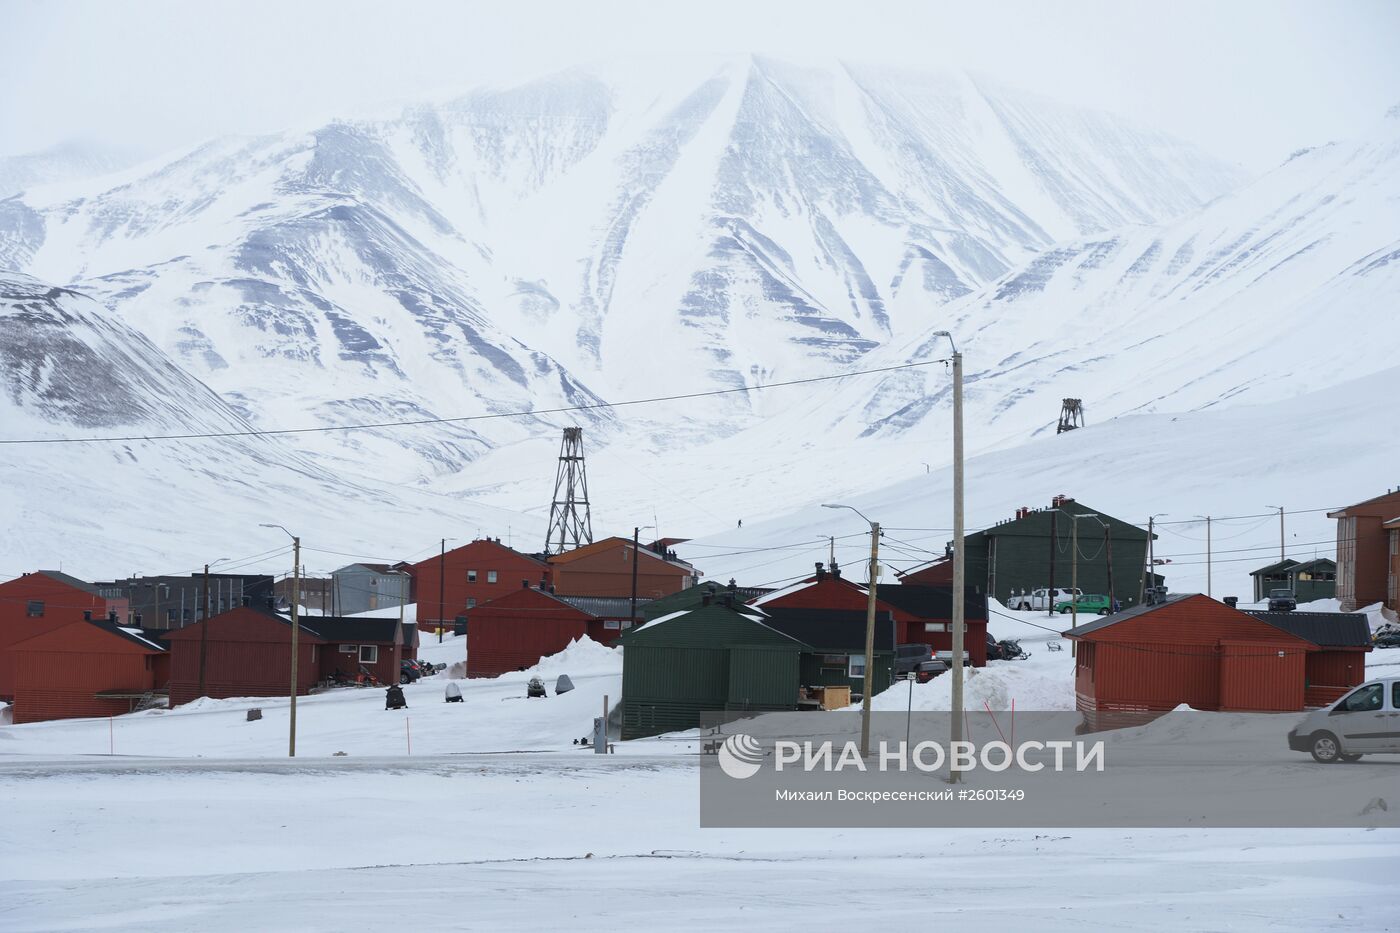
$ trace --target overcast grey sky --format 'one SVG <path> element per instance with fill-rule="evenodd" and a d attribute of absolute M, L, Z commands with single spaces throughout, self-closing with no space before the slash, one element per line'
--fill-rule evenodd
<path fill-rule="evenodd" d="M 0 155 L 31 151 L 68 139 L 86 138 L 153 151 L 185 145 L 213 135 L 311 127 L 329 117 L 486 84 L 524 79 L 574 64 L 638 55 L 757 52 L 784 58 L 839 57 L 868 62 L 965 67 L 1069 102 L 1117 111 L 1261 171 L 1294 149 L 1362 132 L 1400 98 L 1400 3 L 1389 0 L 1190 0 L 1167 3 L 1114 0 L 951 2 L 709 0 L 698 4 L 623 1 L 454 3 L 354 0 L 59 2 L 0 0 Z"/>

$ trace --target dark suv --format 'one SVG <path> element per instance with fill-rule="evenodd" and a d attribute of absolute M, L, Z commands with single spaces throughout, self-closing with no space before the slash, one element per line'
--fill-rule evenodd
<path fill-rule="evenodd" d="M 1296 598 L 1291 590 L 1284 588 L 1270 590 L 1268 601 L 1268 611 L 1291 611 L 1296 610 L 1297 606 Z"/>
<path fill-rule="evenodd" d="M 922 643 L 896 645 L 896 650 L 893 673 L 896 679 L 917 670 L 920 664 L 933 658 L 933 649 L 931 644 Z"/>

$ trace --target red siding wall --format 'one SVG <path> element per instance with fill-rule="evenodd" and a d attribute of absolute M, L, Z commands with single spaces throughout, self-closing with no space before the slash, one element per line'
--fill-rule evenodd
<path fill-rule="evenodd" d="M 97 700 L 95 693 L 113 691 L 139 693 L 151 691 L 157 686 L 155 668 L 160 655 L 83 622 L 78 621 L 16 646 L 14 653 L 18 661 L 13 722 L 21 723 L 70 718 L 102 717 L 130 712 L 130 700 Z"/>
<path fill-rule="evenodd" d="M 428 558 L 414 565 L 411 572 L 415 581 L 418 611 L 418 628 L 425 631 L 435 630 L 441 620 L 450 627 L 456 617 L 466 613 L 468 599 L 475 599 L 478 607 L 521 587 L 521 580 L 529 580 L 533 585 L 550 576 L 550 567 L 491 540 L 478 540 L 447 552 L 445 559 L 440 555 Z M 469 570 L 477 571 L 476 583 L 468 583 Z M 440 569 L 445 566 L 445 585 L 440 589 Z M 496 573 L 497 583 L 487 583 L 491 571 Z"/>
<path fill-rule="evenodd" d="M 476 609 L 469 614 L 466 675 L 472 677 L 494 676 L 534 665 L 543 657 L 563 650 L 570 642 L 589 635 L 590 616 L 537 590 L 520 588 L 510 594 Z"/>
<path fill-rule="evenodd" d="M 17 643 L 82 620 L 84 611 L 90 611 L 95 619 L 105 617 L 110 607 L 107 600 L 40 573 L 30 573 L 0 584 L 0 699 L 12 699 L 15 695 L 15 662 L 10 650 Z M 29 600 L 44 601 L 44 616 L 37 618 L 28 618 L 27 609 Z M 110 608 L 119 608 L 114 602 Z"/>
<path fill-rule="evenodd" d="M 1076 673 L 1077 707 L 1082 711 L 1165 711 L 1183 703 L 1200 710 L 1233 709 L 1301 710 L 1306 656 L 1315 646 L 1207 597 L 1197 594 L 1080 637 Z"/>
<path fill-rule="evenodd" d="M 354 654 L 340 653 L 340 643 L 332 642 L 321 646 L 318 673 L 318 679 L 330 678 L 337 669 L 353 677 L 359 674 L 361 665 L 367 670 L 382 684 L 386 685 L 399 683 L 400 661 L 404 656 L 400 645 L 387 643 L 377 643 L 378 653 L 378 661 L 372 664 L 360 664 L 358 646 Z"/>
<path fill-rule="evenodd" d="M 1305 706 L 1312 707 L 1325 706 L 1338 699 L 1353 687 L 1358 686 L 1365 681 L 1366 654 L 1364 649 L 1348 649 L 1330 648 L 1308 654 L 1306 662 L 1306 674 L 1307 684 L 1304 700 Z"/>
<path fill-rule="evenodd" d="M 208 635 L 205 694 L 213 698 L 257 696 L 286 696 L 290 686 L 290 625 L 251 608 L 241 607 L 173 632 L 167 639 L 170 646 L 170 703 L 174 707 L 198 698 L 200 631 L 204 625 L 210 626 Z M 301 630 L 298 640 L 298 694 L 305 694 L 318 681 L 320 652 L 326 648 L 317 637 Z"/>

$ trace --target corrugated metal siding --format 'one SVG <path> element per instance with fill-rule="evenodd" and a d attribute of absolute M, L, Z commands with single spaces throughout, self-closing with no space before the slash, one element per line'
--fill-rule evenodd
<path fill-rule="evenodd" d="M 799 655 L 794 652 L 754 647 L 735 647 L 729 650 L 729 678 L 727 702 L 730 709 L 760 710 L 791 709 L 796 707 L 799 678 Z"/>
<path fill-rule="evenodd" d="M 701 712 L 726 709 L 729 683 L 729 650 L 725 648 L 651 646 L 628 644 L 624 652 L 623 705 L 623 738 L 628 739 L 699 727 Z"/>
<path fill-rule="evenodd" d="M 99 700 L 93 695 L 99 692 L 114 691 L 142 693 L 152 690 L 155 685 L 150 655 L 61 651 L 25 651 L 18 671 L 16 699 L 13 712 L 15 724 L 58 719 L 113 716 L 128 713 L 131 705 L 128 700 Z"/>
<path fill-rule="evenodd" d="M 234 642 L 217 639 L 212 632 L 207 647 L 205 694 L 212 698 L 268 696 L 286 696 L 290 686 L 290 629 L 285 643 L 279 644 L 263 642 Z M 170 703 L 173 707 L 198 699 L 199 640 L 171 641 Z M 319 678 L 319 646 L 308 642 L 299 637 L 298 694 L 306 694 Z"/>
<path fill-rule="evenodd" d="M 1302 710 L 1303 706 L 1306 654 L 1305 650 L 1261 645 L 1255 642 L 1228 642 L 1222 644 L 1220 696 L 1220 709 L 1225 711 L 1266 712 Z"/>
<path fill-rule="evenodd" d="M 545 656 L 559 652 L 576 639 L 587 637 L 587 624 L 582 618 L 517 618 L 479 612 L 472 616 L 467 657 L 467 675 L 471 677 L 494 676 L 532 666 Z"/>
<path fill-rule="evenodd" d="M 1099 642 L 1095 648 L 1093 697 L 1098 710 L 1169 710 L 1183 703 L 1202 710 L 1218 709 L 1219 702 L 1219 656 L 1215 646 L 1198 645 L 1174 646 L 1146 643 Z"/>
<path fill-rule="evenodd" d="M 1366 655 L 1365 651 L 1332 649 L 1308 653 L 1306 661 L 1306 677 L 1307 683 L 1304 696 L 1304 705 L 1308 707 L 1324 706 L 1338 699 L 1350 689 L 1363 683 L 1366 677 Z"/>

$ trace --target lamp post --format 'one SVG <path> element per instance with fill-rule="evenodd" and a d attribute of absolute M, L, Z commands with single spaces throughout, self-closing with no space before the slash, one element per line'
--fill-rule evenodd
<path fill-rule="evenodd" d="M 951 359 L 953 383 L 953 506 L 954 534 L 952 620 L 953 631 L 951 640 L 952 660 L 951 742 L 962 741 L 964 672 L 963 661 L 965 633 L 965 585 L 964 508 L 963 363 L 962 356 L 949 331 L 937 331 L 932 335 L 946 337 L 953 351 Z M 950 783 L 960 782 L 959 771 L 950 765 Z"/>
<path fill-rule="evenodd" d="M 198 694 L 201 698 L 206 695 L 206 678 L 207 638 L 209 621 L 212 617 L 210 597 L 210 568 L 231 559 L 226 557 L 204 565 L 204 614 L 201 623 L 198 684 Z"/>
<path fill-rule="evenodd" d="M 634 626 L 637 620 L 637 614 L 636 609 L 638 582 L 639 540 L 640 530 L 648 529 L 655 530 L 655 526 L 634 526 L 634 543 L 632 557 L 631 580 L 630 618 Z"/>
<path fill-rule="evenodd" d="M 294 563 L 293 574 L 291 615 L 291 663 L 289 701 L 289 757 L 295 757 L 296 735 L 296 707 L 299 651 L 299 631 L 300 565 L 300 540 L 298 536 L 293 535 L 284 527 L 278 524 L 261 523 L 260 527 L 277 528 L 287 533 L 293 542 Z"/>
<path fill-rule="evenodd" d="M 1203 516 L 1196 516 L 1196 518 L 1203 519 L 1206 523 L 1207 565 L 1207 594 L 1208 598 L 1213 597 L 1212 586 L 1212 559 L 1211 530 L 1212 518 L 1208 515 Z"/>
<path fill-rule="evenodd" d="M 864 681 L 862 702 L 861 753 L 863 758 L 869 757 L 871 703 L 873 688 L 873 666 L 874 638 L 878 571 L 878 546 L 881 526 L 850 505 L 826 503 L 822 507 L 836 509 L 848 509 L 854 512 L 870 525 L 872 543 L 870 560 L 864 657 Z"/>
<path fill-rule="evenodd" d="M 1286 560 L 1285 549 L 1285 514 L 1283 506 L 1267 506 L 1268 508 L 1277 510 L 1279 514 L 1280 552 L 1280 561 Z"/>

